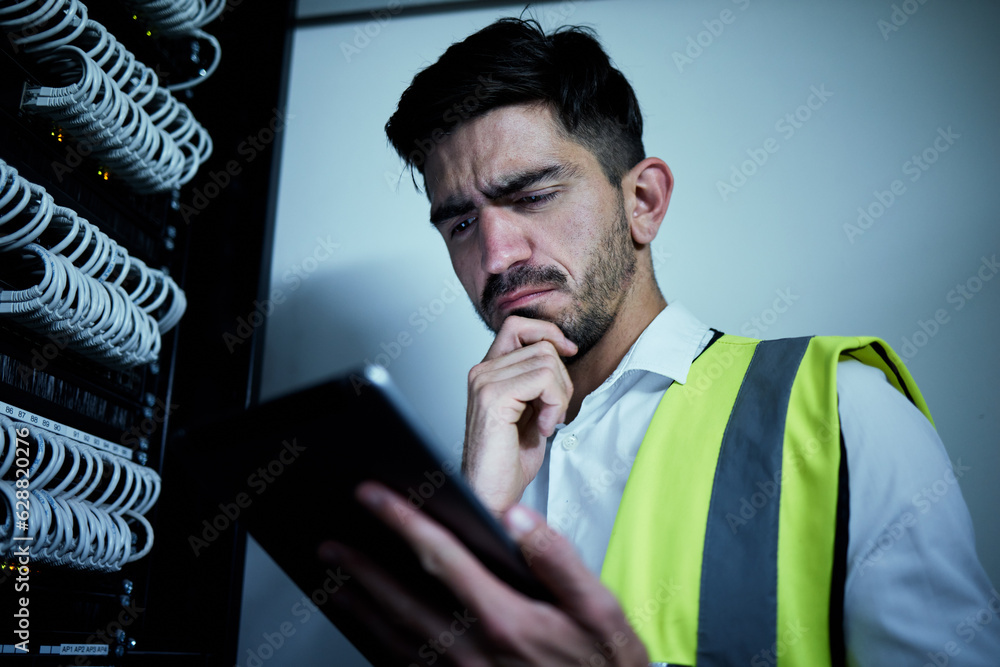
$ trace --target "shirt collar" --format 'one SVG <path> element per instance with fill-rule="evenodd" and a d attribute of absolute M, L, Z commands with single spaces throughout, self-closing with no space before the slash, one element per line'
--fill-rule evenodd
<path fill-rule="evenodd" d="M 678 302 L 672 302 L 657 315 L 636 340 L 613 373 L 601 387 L 611 386 L 622 376 L 631 371 L 643 371 L 656 373 L 682 384 L 686 382 L 687 375 L 694 359 L 702 348 L 710 329 Z"/>

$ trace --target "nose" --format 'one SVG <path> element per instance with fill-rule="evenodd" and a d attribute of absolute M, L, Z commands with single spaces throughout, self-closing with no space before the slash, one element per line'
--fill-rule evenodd
<path fill-rule="evenodd" d="M 531 254 L 531 246 L 519 221 L 510 212 L 498 207 L 488 206 L 480 211 L 479 222 L 479 239 L 481 248 L 483 269 L 490 274 L 501 274 L 511 267 L 530 258 Z"/>

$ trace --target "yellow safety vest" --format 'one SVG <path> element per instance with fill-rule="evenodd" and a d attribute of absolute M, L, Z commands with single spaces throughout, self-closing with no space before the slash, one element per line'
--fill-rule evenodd
<path fill-rule="evenodd" d="M 601 580 L 614 591 L 654 662 L 702 666 L 831 665 L 830 605 L 834 566 L 841 456 L 836 370 L 838 361 L 850 357 L 883 370 L 889 381 L 931 419 L 927 406 L 900 358 L 881 340 L 868 337 L 813 337 L 764 341 L 723 335 L 692 363 L 686 384 L 673 383 L 665 393 L 650 423 L 624 490 L 602 570 Z"/>

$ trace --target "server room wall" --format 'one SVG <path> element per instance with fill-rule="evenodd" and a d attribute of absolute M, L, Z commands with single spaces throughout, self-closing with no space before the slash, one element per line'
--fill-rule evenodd
<path fill-rule="evenodd" d="M 994 186 L 1000 140 L 996 128 L 1000 44 L 992 36 L 1000 11 L 993 2 L 910 3 L 920 9 L 894 24 L 892 2 L 656 2 L 594 1 L 537 3 L 529 12 L 549 28 L 562 23 L 591 25 L 634 86 L 645 114 L 645 149 L 667 161 L 677 178 L 673 199 L 653 252 L 657 279 L 668 301 L 681 301 L 701 319 L 728 332 L 771 338 L 819 333 L 879 335 L 902 353 L 928 400 L 949 456 L 964 468 L 959 484 L 972 512 L 980 556 L 994 582 L 1000 581 L 1000 534 L 996 528 L 1000 388 L 994 380 L 1000 353 L 992 340 L 1000 322 L 1000 280 L 992 280 L 991 260 L 1000 250 L 1000 190 Z M 382 127 L 412 76 L 454 42 L 502 15 L 520 15 L 524 5 L 443 12 L 301 26 L 295 32 L 288 98 L 289 123 L 282 154 L 270 285 L 283 299 L 267 322 L 262 395 L 273 397 L 341 372 L 364 359 L 383 363 L 450 454 L 458 458 L 463 430 L 466 373 L 483 355 L 491 340 L 456 285 L 442 241 L 426 224 L 428 208 L 385 141 Z M 301 594 L 268 587 L 268 558 L 250 551 L 246 598 L 280 600 L 266 609 L 244 610 L 240 656 L 243 661 L 285 620 L 295 626 L 273 664 L 315 664 L 339 650 L 323 620 L 299 624 L 290 611 Z M 748 161 L 766 145 L 777 148 L 760 166 Z M 708 30 L 725 10 L 729 13 L 720 35 Z"/>

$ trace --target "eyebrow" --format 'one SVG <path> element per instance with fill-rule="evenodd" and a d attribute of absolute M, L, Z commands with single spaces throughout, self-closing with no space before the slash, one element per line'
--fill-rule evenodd
<path fill-rule="evenodd" d="M 525 189 L 551 178 L 564 178 L 574 175 L 577 171 L 575 167 L 563 164 L 553 164 L 539 168 L 513 174 L 506 177 L 499 183 L 488 187 L 481 191 L 489 200 L 497 200 Z M 430 223 L 436 227 L 445 221 L 475 208 L 473 202 L 467 197 L 460 195 L 451 195 L 431 212 Z"/>

